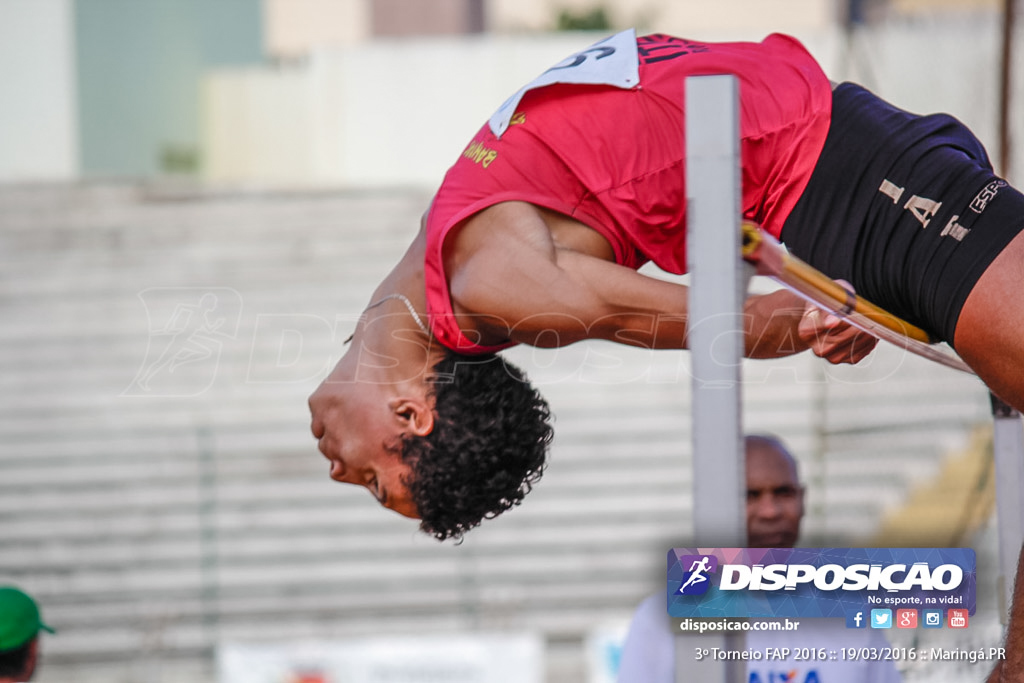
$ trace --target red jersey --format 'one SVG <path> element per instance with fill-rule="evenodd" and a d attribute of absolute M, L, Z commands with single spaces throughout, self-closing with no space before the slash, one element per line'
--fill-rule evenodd
<path fill-rule="evenodd" d="M 684 79 L 690 75 L 733 74 L 739 80 L 743 217 L 757 222 L 776 237 L 807 184 L 828 133 L 831 110 L 831 85 L 817 63 L 797 40 L 775 33 L 759 43 L 702 43 L 661 35 L 637 38 L 640 86 L 627 89 L 607 85 L 551 84 L 525 93 L 501 138 L 485 124 L 446 175 L 428 213 L 425 276 L 428 311 L 433 333 L 442 344 L 460 353 L 486 353 L 502 347 L 480 347 L 461 333 L 453 316 L 442 256 L 443 241 L 456 224 L 484 208 L 506 201 L 524 201 L 565 214 L 596 230 L 610 242 L 618 264 L 637 269 L 650 260 L 668 273 L 686 272 L 686 206 L 684 116 Z"/>

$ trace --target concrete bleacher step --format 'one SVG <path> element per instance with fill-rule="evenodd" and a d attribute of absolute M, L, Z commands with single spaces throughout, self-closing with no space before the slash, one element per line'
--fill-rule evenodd
<path fill-rule="evenodd" d="M 970 539 L 989 518 L 995 508 L 995 469 L 992 454 L 992 430 L 979 429 L 967 447 L 958 452 L 950 454 L 934 477 L 915 486 L 904 500 L 887 511 L 881 524 L 874 537 L 878 543 L 892 545 L 959 545 Z"/>

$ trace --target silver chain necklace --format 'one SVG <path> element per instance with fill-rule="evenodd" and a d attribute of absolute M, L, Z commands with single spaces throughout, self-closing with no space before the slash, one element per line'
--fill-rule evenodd
<path fill-rule="evenodd" d="M 427 336 L 431 336 L 430 331 L 417 312 L 409 299 L 401 293 L 394 293 L 385 296 L 378 300 L 370 304 L 364 309 L 364 313 L 369 310 L 391 299 L 397 299 L 403 303 L 418 326 Z"/>

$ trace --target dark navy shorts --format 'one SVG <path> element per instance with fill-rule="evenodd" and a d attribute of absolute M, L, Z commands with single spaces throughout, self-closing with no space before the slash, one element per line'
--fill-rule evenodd
<path fill-rule="evenodd" d="M 861 296 L 929 332 L 934 338 L 952 342 L 960 310 L 978 279 L 1004 247 L 1024 228 L 1024 196 L 995 176 L 983 146 L 964 125 L 949 115 L 919 116 L 897 109 L 856 84 L 844 83 L 835 88 L 829 136 L 806 189 L 785 223 L 781 237 L 791 253 L 832 277 L 849 281 Z"/>

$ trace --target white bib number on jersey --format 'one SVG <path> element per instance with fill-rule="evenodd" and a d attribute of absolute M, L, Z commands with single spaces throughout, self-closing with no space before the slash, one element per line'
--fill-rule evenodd
<path fill-rule="evenodd" d="M 525 93 L 530 90 L 557 83 L 568 83 L 609 85 L 625 89 L 632 88 L 639 84 L 639 60 L 637 50 L 635 29 L 628 29 L 592 45 L 586 49 L 569 56 L 540 75 L 510 97 L 489 119 L 489 125 L 493 134 L 500 138 L 508 127 L 518 105 Z"/>

